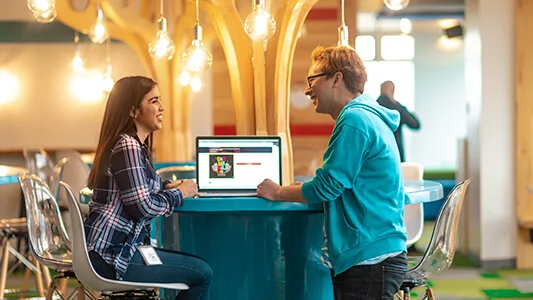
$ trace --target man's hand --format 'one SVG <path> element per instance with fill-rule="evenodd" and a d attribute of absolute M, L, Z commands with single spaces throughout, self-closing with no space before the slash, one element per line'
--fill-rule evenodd
<path fill-rule="evenodd" d="M 279 193 L 280 188 L 281 190 L 281 186 L 269 179 L 266 179 L 258 185 L 257 190 L 257 195 L 268 200 L 280 200 Z"/>
<path fill-rule="evenodd" d="M 198 190 L 196 183 L 192 180 L 185 180 L 181 182 L 177 187 L 181 192 L 184 198 L 189 198 L 193 197 L 197 194 Z"/>

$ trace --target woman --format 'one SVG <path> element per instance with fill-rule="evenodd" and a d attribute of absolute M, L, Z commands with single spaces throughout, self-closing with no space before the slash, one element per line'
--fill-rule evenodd
<path fill-rule="evenodd" d="M 150 223 L 154 217 L 171 215 L 175 207 L 179 207 L 185 197 L 193 197 L 197 192 L 196 184 L 191 179 L 180 182 L 162 181 L 155 171 L 150 158 L 153 138 L 153 132 L 162 128 L 163 114 L 164 108 L 162 104 L 158 87 L 153 80 L 145 77 L 136 76 L 123 78 L 117 81 L 108 98 L 93 166 L 88 181 L 88 186 L 93 189 L 93 196 L 89 204 L 90 212 L 85 224 L 89 255 L 94 268 L 103 277 L 128 281 L 170 283 L 180 282 L 189 285 L 190 289 L 181 291 L 176 299 L 206 299 L 213 272 L 209 265 L 200 258 L 192 255 L 160 249 L 155 250 L 162 263 L 158 265 L 147 265 L 137 247 L 149 244 Z"/>

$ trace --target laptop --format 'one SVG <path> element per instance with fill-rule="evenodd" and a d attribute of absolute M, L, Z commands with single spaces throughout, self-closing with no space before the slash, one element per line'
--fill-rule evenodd
<path fill-rule="evenodd" d="M 257 185 L 267 178 L 281 185 L 281 163 L 281 140 L 279 136 L 198 136 L 196 140 L 196 179 L 199 197 L 252 197 L 256 196 Z"/>

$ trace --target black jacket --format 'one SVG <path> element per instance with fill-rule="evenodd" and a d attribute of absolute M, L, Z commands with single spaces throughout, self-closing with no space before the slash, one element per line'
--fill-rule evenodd
<path fill-rule="evenodd" d="M 416 116 L 408 111 L 405 107 L 395 100 L 391 100 L 388 96 L 380 95 L 377 101 L 379 104 L 390 109 L 397 110 L 400 114 L 400 124 L 398 128 L 394 133 L 396 141 L 398 146 L 401 162 L 405 161 L 403 145 L 402 134 L 402 125 L 404 124 L 413 129 L 419 129 L 420 125 L 419 121 Z"/>

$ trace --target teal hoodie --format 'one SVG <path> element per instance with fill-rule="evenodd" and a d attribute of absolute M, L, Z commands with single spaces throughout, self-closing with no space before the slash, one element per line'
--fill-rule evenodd
<path fill-rule="evenodd" d="M 304 198 L 310 203 L 324 203 L 325 217 L 325 227 L 328 240 L 328 253 L 335 275 L 341 273 L 363 261 L 393 252 L 406 251 L 406 232 L 403 219 L 404 202 L 406 195 L 404 194 L 399 153 L 393 133 L 399 125 L 400 117 L 398 112 L 383 107 L 367 95 L 361 95 L 350 102 L 342 109 L 336 123 L 326 151 L 323 158 L 324 163 L 317 171 L 313 179 L 303 184 L 302 191 Z"/>

